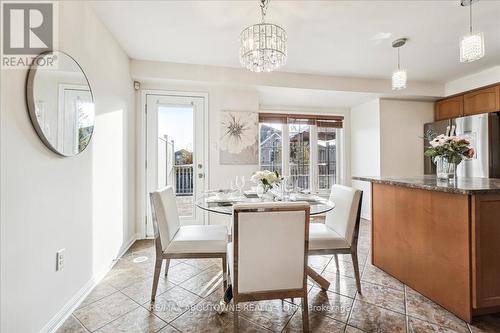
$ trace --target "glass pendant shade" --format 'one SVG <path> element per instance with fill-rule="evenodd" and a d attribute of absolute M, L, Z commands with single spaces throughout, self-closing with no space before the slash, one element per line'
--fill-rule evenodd
<path fill-rule="evenodd" d="M 400 69 L 398 69 L 392 73 L 392 90 L 401 90 L 406 88 L 407 76 L 406 70 Z"/>
<path fill-rule="evenodd" d="M 282 66 L 286 63 L 287 55 L 287 38 L 285 30 L 278 25 L 267 23 L 260 23 L 248 27 L 241 32 L 240 37 L 240 62 L 242 66 L 253 72 L 270 72 Z"/>
<path fill-rule="evenodd" d="M 473 34 L 469 34 L 463 37 L 460 43 L 460 62 L 471 62 L 482 58 L 485 54 L 483 34 L 481 33 L 477 33 Z"/>

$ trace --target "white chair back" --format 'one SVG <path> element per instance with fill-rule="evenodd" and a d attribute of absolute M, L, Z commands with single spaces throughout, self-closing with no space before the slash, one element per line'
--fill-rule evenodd
<path fill-rule="evenodd" d="M 150 193 L 151 208 L 155 241 L 157 250 L 165 251 L 180 227 L 175 195 L 172 186 L 168 186 L 155 192 Z"/>
<path fill-rule="evenodd" d="M 266 292 L 282 290 L 299 289 L 306 287 L 305 268 L 307 264 L 308 235 L 309 225 L 309 205 L 303 201 L 294 203 L 264 203 L 238 204 L 234 206 L 233 223 L 233 240 L 234 262 L 233 285 L 238 293 Z"/>
<path fill-rule="evenodd" d="M 335 208 L 327 213 L 325 224 L 336 232 L 346 240 L 351 245 L 353 241 L 354 233 L 358 216 L 358 211 L 362 193 L 362 191 L 354 188 L 336 184 L 331 188 L 330 200 L 335 203 Z"/>

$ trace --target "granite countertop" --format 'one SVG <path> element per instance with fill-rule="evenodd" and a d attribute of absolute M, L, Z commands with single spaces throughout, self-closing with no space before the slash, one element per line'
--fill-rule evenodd
<path fill-rule="evenodd" d="M 409 177 L 372 177 L 368 176 L 364 177 L 352 177 L 353 180 L 367 181 L 375 183 L 384 184 L 435 191 L 464 194 L 500 194 L 500 179 L 484 178 L 463 178 L 459 177 L 455 183 L 438 180 L 436 176 L 426 175 L 427 176 Z"/>

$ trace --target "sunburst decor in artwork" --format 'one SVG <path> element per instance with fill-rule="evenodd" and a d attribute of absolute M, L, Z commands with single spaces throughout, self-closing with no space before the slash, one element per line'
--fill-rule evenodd
<path fill-rule="evenodd" d="M 221 111 L 220 145 L 219 164 L 258 164 L 258 113 L 254 112 L 236 111 Z"/>

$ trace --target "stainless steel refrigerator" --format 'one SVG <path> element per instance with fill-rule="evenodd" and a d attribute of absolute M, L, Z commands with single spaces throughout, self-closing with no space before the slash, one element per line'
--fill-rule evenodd
<path fill-rule="evenodd" d="M 471 177 L 500 178 L 500 112 L 495 112 L 463 117 L 424 124 L 424 150 L 429 146 L 429 142 L 425 138 L 426 134 L 430 131 L 437 134 L 445 134 L 448 126 L 451 128 L 455 126 L 456 135 L 467 138 L 470 142 L 476 153 L 473 159 L 463 161 L 457 168 L 457 176 L 462 177 Z M 424 174 L 435 174 L 436 170 L 435 165 L 429 157 L 425 157 L 424 162 Z"/>

